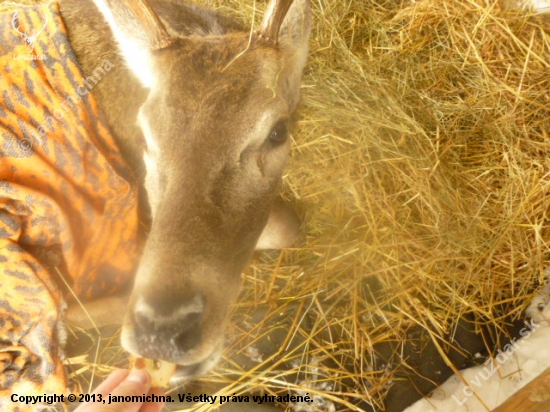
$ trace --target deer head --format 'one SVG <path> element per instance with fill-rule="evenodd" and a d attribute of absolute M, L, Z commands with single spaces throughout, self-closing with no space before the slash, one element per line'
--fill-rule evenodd
<path fill-rule="evenodd" d="M 300 77 L 305 63 L 310 26 L 309 3 L 305 0 L 271 0 L 259 31 L 179 32 L 164 23 L 146 1 L 95 1 L 111 27 L 127 64 L 148 90 L 148 97 L 140 109 L 138 119 L 145 141 L 146 188 L 151 209 L 152 225 L 136 277 L 122 332 L 123 347 L 137 355 L 179 363 L 179 377 L 190 377 L 200 374 L 216 362 L 221 352 L 225 327 L 230 307 L 237 299 L 241 282 L 240 275 L 248 261 L 268 220 L 289 153 L 289 121 L 298 101 Z"/>

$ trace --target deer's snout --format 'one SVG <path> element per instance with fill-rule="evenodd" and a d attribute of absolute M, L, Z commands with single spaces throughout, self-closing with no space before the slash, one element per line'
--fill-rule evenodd
<path fill-rule="evenodd" d="M 142 356 L 150 358 L 161 358 L 172 362 L 176 362 L 201 344 L 201 327 L 204 317 L 204 299 L 198 295 L 187 301 L 181 302 L 180 306 L 175 308 L 172 313 L 166 314 L 156 310 L 154 306 L 149 304 L 142 298 L 138 299 L 133 312 L 134 338 Z"/>
<path fill-rule="evenodd" d="M 229 309 L 236 299 L 240 286 L 240 277 L 224 278 L 212 275 L 208 278 L 202 274 L 208 269 L 198 269 L 192 272 L 186 271 L 187 277 L 177 277 L 167 270 L 150 271 L 150 266 L 146 264 L 141 267 L 149 270 L 145 274 L 155 273 L 161 275 L 138 278 L 127 308 L 121 335 L 122 346 L 131 353 L 137 356 L 168 361 L 179 365 L 177 374 L 179 378 L 191 378 L 201 374 L 215 365 L 221 354 Z"/>
<path fill-rule="evenodd" d="M 224 249 L 203 243 L 204 237 L 195 237 L 190 240 L 186 236 L 199 230 L 190 224 L 198 224 L 196 219 L 181 229 L 183 224 L 165 224 L 159 217 L 150 234 L 136 276 L 121 334 L 122 346 L 132 354 L 143 357 L 163 360 L 183 366 L 182 376 L 194 377 L 215 364 L 220 356 L 230 308 L 237 298 L 241 283 L 240 272 L 245 265 L 230 252 L 229 246 Z M 185 236 L 171 232 L 175 228 L 180 229 Z M 206 239 L 213 239 L 214 233 Z"/>

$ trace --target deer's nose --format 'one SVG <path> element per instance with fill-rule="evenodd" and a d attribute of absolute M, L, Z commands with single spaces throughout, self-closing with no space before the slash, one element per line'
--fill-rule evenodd
<path fill-rule="evenodd" d="M 203 320 L 204 308 L 203 298 L 197 296 L 168 313 L 164 310 L 155 309 L 154 305 L 149 305 L 143 300 L 138 300 L 134 312 L 134 331 L 140 355 L 150 358 L 158 358 L 174 362 L 183 355 L 199 345 L 201 341 L 201 325 Z"/>

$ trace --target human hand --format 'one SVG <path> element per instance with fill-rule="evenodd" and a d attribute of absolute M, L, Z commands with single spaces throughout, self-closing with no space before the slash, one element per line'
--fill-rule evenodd
<path fill-rule="evenodd" d="M 121 403 L 109 403 L 109 395 L 118 396 L 143 396 L 144 394 L 161 396 L 165 394 L 160 388 L 151 389 L 151 379 L 147 372 L 143 370 L 133 370 L 131 373 L 126 370 L 119 370 L 112 373 L 103 383 L 98 386 L 94 392 L 96 394 L 101 394 L 106 403 L 98 403 L 91 402 L 80 405 L 74 412 L 160 412 L 164 406 L 164 402 L 156 403 L 127 402 Z"/>

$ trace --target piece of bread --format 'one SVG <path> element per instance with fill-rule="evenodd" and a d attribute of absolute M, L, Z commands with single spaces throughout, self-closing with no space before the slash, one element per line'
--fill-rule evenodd
<path fill-rule="evenodd" d="M 152 381 L 152 387 L 157 388 L 165 388 L 176 371 L 176 364 L 175 364 L 160 360 L 137 357 L 130 355 L 130 367 L 137 369 L 145 369 L 151 377 Z"/>

